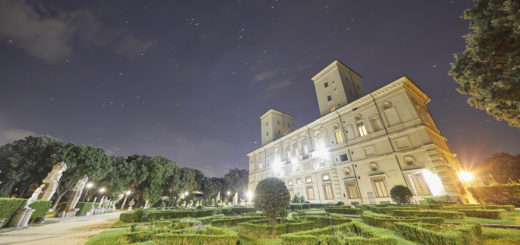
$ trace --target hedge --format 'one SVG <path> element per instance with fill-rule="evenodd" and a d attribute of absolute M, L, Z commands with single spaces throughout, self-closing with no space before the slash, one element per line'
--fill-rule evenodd
<path fill-rule="evenodd" d="M 153 237 L 153 244 L 166 245 L 179 245 L 200 244 L 223 245 L 236 245 L 238 238 L 238 234 L 220 228 L 214 227 L 207 227 L 206 229 L 208 234 L 179 234 L 165 233 L 155 234 Z"/>
<path fill-rule="evenodd" d="M 142 242 L 148 241 L 153 239 L 153 232 L 149 230 L 145 231 L 141 231 L 125 233 L 123 235 L 124 239 L 129 243 L 133 243 Z"/>
<path fill-rule="evenodd" d="M 360 223 L 351 222 L 340 225 L 336 228 L 331 226 L 324 228 L 311 230 L 302 232 L 298 232 L 289 234 L 285 234 L 281 236 L 283 244 L 297 245 L 324 244 L 365 244 L 384 245 L 388 244 L 393 245 L 397 245 L 397 240 L 394 238 L 383 236 L 368 226 Z M 336 236 L 336 232 L 349 235 L 355 234 L 355 236 L 342 238 L 344 236 Z"/>
<path fill-rule="evenodd" d="M 52 201 L 48 201 L 38 200 L 29 205 L 30 208 L 34 209 L 34 211 L 31 216 L 30 219 L 31 223 L 32 222 L 38 218 L 43 218 L 47 214 L 49 210 L 52 206 Z"/>
<path fill-rule="evenodd" d="M 426 228 L 419 224 L 414 224 L 398 222 L 395 225 L 397 233 L 405 238 L 409 240 L 421 242 L 422 244 L 433 245 L 461 245 L 480 244 L 480 240 L 482 232 L 479 224 L 468 224 L 457 226 L 451 231 L 437 231 Z"/>
<path fill-rule="evenodd" d="M 319 216 L 311 215 L 309 216 L 304 216 L 304 220 L 311 221 L 315 222 L 314 223 L 316 228 L 327 227 L 325 226 L 335 225 L 339 225 L 345 223 L 351 222 L 351 219 L 346 218 L 342 217 L 321 216 Z"/>
<path fill-rule="evenodd" d="M 463 219 L 464 217 L 464 213 L 460 212 L 450 211 L 428 210 L 395 210 L 391 213 L 396 216 L 414 217 L 412 216 L 421 217 L 440 217 L 448 219 Z"/>
<path fill-rule="evenodd" d="M 210 223 L 212 226 L 221 227 L 235 226 L 239 223 L 241 222 L 245 222 L 254 220 L 258 220 L 263 219 L 263 217 L 247 216 L 245 217 L 230 218 L 224 219 L 220 219 L 211 221 Z"/>
<path fill-rule="evenodd" d="M 19 208 L 24 204 L 27 199 L 15 198 L 0 198 L 0 219 L 4 219 L 4 220 L 3 226 L 6 226 L 9 222 L 12 217 Z"/>
<path fill-rule="evenodd" d="M 363 215 L 362 218 L 363 222 L 369 225 L 383 228 L 387 228 L 394 229 L 394 223 L 398 222 L 409 223 L 426 223 L 431 224 L 440 225 L 444 224 L 444 219 L 440 217 L 428 217 L 412 218 L 408 218 L 389 216 L 379 216 L 367 215 Z"/>
<path fill-rule="evenodd" d="M 86 214 L 90 210 L 94 203 L 92 202 L 78 202 L 76 206 L 79 210 L 78 211 L 76 214 L 76 216 L 82 216 Z"/>
<path fill-rule="evenodd" d="M 486 205 L 485 208 L 488 209 L 503 209 L 510 212 L 515 211 L 515 206 L 513 205 Z"/>
<path fill-rule="evenodd" d="M 212 214 L 212 210 L 202 210 L 188 211 L 166 210 L 149 210 L 145 209 L 139 210 L 131 212 L 122 213 L 119 218 L 122 221 L 128 223 L 141 222 L 149 220 L 173 219 L 178 218 L 186 218 L 190 217 L 193 218 L 211 216 Z M 139 217 L 144 216 L 145 217 Z"/>
<path fill-rule="evenodd" d="M 348 214 L 360 215 L 363 214 L 363 209 L 353 208 L 347 207 L 349 208 L 341 207 L 328 207 L 323 209 L 328 213 Z"/>
<path fill-rule="evenodd" d="M 375 213 L 388 214 L 393 214 L 391 213 L 395 210 L 419 210 L 419 206 L 390 206 L 380 207 L 372 206 L 368 206 L 365 208 Z"/>
<path fill-rule="evenodd" d="M 470 217 L 484 218 L 491 219 L 504 219 L 506 215 L 506 211 L 503 209 L 463 209 L 457 211 L 462 212 L 467 216 Z"/>
<path fill-rule="evenodd" d="M 503 205 L 509 205 L 520 206 L 520 184 L 501 184 L 503 185 L 489 186 L 479 186 L 469 187 L 468 189 L 475 198 L 480 203 L 496 204 Z"/>
<path fill-rule="evenodd" d="M 313 229 L 315 224 L 311 221 L 306 221 L 291 223 L 282 224 L 274 225 L 269 225 L 265 223 L 265 219 L 262 224 L 257 221 L 253 221 L 259 223 L 246 222 L 238 224 L 239 233 L 249 237 L 256 238 L 277 238 L 283 234 L 301 231 Z"/>
<path fill-rule="evenodd" d="M 243 207 L 235 207 L 233 208 L 222 208 L 222 213 L 225 215 L 240 215 L 246 213 L 251 213 L 256 212 L 256 210 L 255 208 Z"/>

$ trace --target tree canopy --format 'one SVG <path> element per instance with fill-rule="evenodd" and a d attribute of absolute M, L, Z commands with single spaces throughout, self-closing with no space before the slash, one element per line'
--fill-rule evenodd
<path fill-rule="evenodd" d="M 496 153 L 489 157 L 484 160 L 471 171 L 476 175 L 477 179 L 481 181 L 485 184 L 505 184 L 513 182 L 520 182 L 520 155 L 510 155 L 512 154 L 501 152 L 503 153 Z"/>
<path fill-rule="evenodd" d="M 285 215 L 290 203 L 290 195 L 284 181 L 280 179 L 271 177 L 263 180 L 258 183 L 256 187 L 254 200 L 256 208 L 264 212 L 264 214 L 270 221 L 270 223 L 274 223 L 276 221 L 276 217 Z"/>
<path fill-rule="evenodd" d="M 520 17 L 520 2 L 516 0 L 479 0 L 473 8 L 465 10 L 463 18 L 470 21 L 470 33 L 465 35 L 466 47 L 462 54 L 456 54 L 450 74 L 460 86 L 457 90 L 462 94 L 467 94 L 471 96 L 467 101 L 471 106 L 485 111 L 497 119 L 507 121 L 510 126 L 520 127 Z"/>

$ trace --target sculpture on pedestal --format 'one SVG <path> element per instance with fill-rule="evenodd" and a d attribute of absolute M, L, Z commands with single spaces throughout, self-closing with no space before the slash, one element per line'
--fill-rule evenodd
<path fill-rule="evenodd" d="M 70 218 L 75 216 L 78 209 L 76 208 L 77 202 L 78 202 L 80 198 L 84 188 L 88 180 L 88 176 L 86 174 L 84 177 L 79 180 L 75 186 L 71 195 L 68 201 L 64 211 L 63 210 L 59 217 L 66 218 Z"/>
<path fill-rule="evenodd" d="M 235 194 L 232 200 L 233 204 L 234 205 L 238 205 L 238 192 L 235 192 Z"/>
<path fill-rule="evenodd" d="M 43 187 L 42 192 L 38 198 L 38 200 L 43 200 L 47 201 L 51 200 L 51 199 L 55 192 L 57 187 L 58 187 L 59 181 L 63 173 L 67 168 L 67 167 L 66 163 L 62 162 L 61 162 L 54 165 L 52 170 L 42 182 L 43 182 L 42 187 Z"/>
<path fill-rule="evenodd" d="M 128 211 L 132 211 L 133 206 L 135 203 L 134 199 L 133 199 L 129 202 L 129 206 Z"/>
<path fill-rule="evenodd" d="M 30 208 L 29 205 L 35 202 L 42 191 L 44 185 L 40 185 L 33 193 L 31 197 L 26 201 L 24 206 L 16 211 L 16 212 L 10 221 L 9 226 L 11 226 L 19 228 L 27 227 L 29 221 L 32 214 L 35 210 Z"/>
<path fill-rule="evenodd" d="M 97 199 L 97 197 L 94 197 L 93 203 L 91 207 L 90 206 L 90 210 L 84 215 L 89 216 L 93 215 L 96 208 L 95 206 Z"/>

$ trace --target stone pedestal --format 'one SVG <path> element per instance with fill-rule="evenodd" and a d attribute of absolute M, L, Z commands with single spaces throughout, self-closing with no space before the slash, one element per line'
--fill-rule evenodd
<path fill-rule="evenodd" d="M 35 210 L 30 208 L 21 208 L 23 209 L 18 209 L 14 215 L 11 219 L 9 226 L 19 228 L 23 228 L 28 226 L 29 221 L 32 214 Z"/>
<path fill-rule="evenodd" d="M 66 218 L 70 218 L 74 217 L 79 209 L 75 208 L 81 196 L 83 190 L 88 180 L 88 176 L 85 175 L 85 176 L 78 181 L 74 188 L 70 198 L 69 199 L 65 208 L 59 215 L 59 217 Z"/>

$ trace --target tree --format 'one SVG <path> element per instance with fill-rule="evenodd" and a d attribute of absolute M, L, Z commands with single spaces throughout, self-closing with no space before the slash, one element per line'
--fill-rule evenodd
<path fill-rule="evenodd" d="M 520 155 L 515 156 L 507 153 L 501 152 L 503 153 L 496 153 L 491 156 L 487 158 L 474 168 L 472 172 L 476 175 L 477 179 L 483 181 L 484 184 L 504 184 L 516 181 L 520 181 Z"/>
<path fill-rule="evenodd" d="M 506 120 L 510 126 L 520 127 L 520 21 L 518 17 L 520 13 L 520 2 L 516 0 L 479 0 L 473 8 L 465 10 L 463 18 L 470 21 L 470 28 L 472 32 L 463 36 L 466 40 L 466 50 L 461 54 L 456 54 L 450 74 L 461 87 L 457 89 L 461 94 L 469 94 L 468 103 L 474 107 L 485 111 L 499 120 Z"/>
<path fill-rule="evenodd" d="M 224 175 L 224 186 L 223 193 L 229 191 L 231 192 L 230 196 L 234 196 L 235 192 L 238 192 L 240 197 L 243 199 L 244 195 L 247 191 L 249 172 L 249 171 L 245 169 L 241 169 L 235 168 L 234 169 L 230 169 L 229 172 Z"/>
<path fill-rule="evenodd" d="M 255 193 L 255 208 L 262 211 L 272 225 L 276 222 L 276 217 L 285 215 L 290 202 L 290 195 L 284 181 L 280 179 L 271 177 L 272 178 L 267 178 L 259 182 L 256 187 Z"/>
<path fill-rule="evenodd" d="M 390 195 L 393 201 L 397 203 L 398 204 L 405 204 L 410 203 L 413 196 L 413 194 L 406 186 L 400 185 L 395 185 L 390 191 Z"/>
<path fill-rule="evenodd" d="M 112 199 L 116 199 L 117 196 L 125 192 L 130 189 L 129 183 L 136 179 L 136 169 L 132 162 L 127 162 L 125 158 L 121 157 L 110 157 L 113 167 L 111 172 L 106 175 L 103 179 L 99 181 L 107 190 L 105 194 Z"/>

